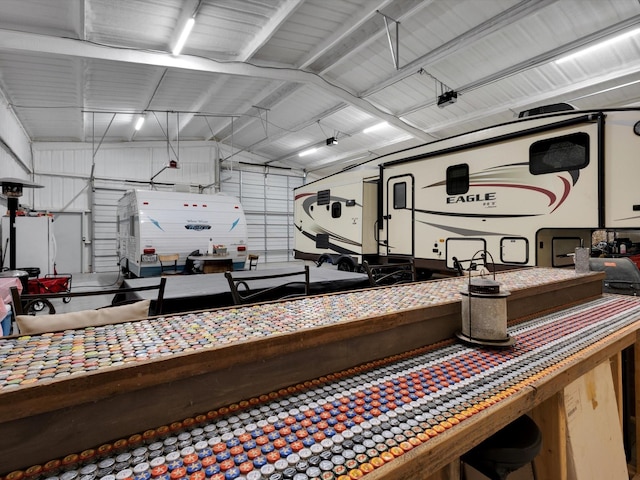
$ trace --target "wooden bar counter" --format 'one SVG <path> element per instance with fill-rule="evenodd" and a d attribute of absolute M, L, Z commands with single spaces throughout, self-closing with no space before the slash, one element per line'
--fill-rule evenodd
<path fill-rule="evenodd" d="M 0 340 L 0 473 L 25 468 L 182 419 L 210 414 L 209 420 L 227 408 L 245 410 L 275 398 L 307 391 L 325 383 L 413 356 L 415 348 L 433 356 L 456 355 L 451 338 L 460 325 L 460 291 L 466 278 L 452 279 L 304 298 L 292 301 L 185 314 L 125 324 Z M 585 347 L 579 352 L 553 361 L 549 371 L 543 369 L 518 384 L 483 411 L 467 417 L 460 426 L 438 435 L 370 474 L 366 478 L 425 478 L 513 419 L 551 397 L 572 380 L 635 342 L 640 306 L 633 298 L 616 299 L 611 308 L 631 311 L 621 325 L 608 326 L 608 333 Z M 603 273 L 579 275 L 570 270 L 535 269 L 498 273 L 497 280 L 512 293 L 508 300 L 508 316 L 513 320 L 589 301 L 600 301 Z"/>

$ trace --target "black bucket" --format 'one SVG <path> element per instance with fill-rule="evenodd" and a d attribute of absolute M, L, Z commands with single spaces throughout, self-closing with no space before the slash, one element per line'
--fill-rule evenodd
<path fill-rule="evenodd" d="M 20 271 L 24 271 L 28 273 L 29 278 L 35 278 L 39 277 L 40 273 L 40 268 L 36 267 L 21 267 L 17 269 Z"/>

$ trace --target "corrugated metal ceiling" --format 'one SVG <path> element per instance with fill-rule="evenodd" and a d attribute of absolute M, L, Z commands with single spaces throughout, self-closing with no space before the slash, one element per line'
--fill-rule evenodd
<path fill-rule="evenodd" d="M 256 162 L 326 174 L 377 154 L 509 120 L 525 108 L 563 101 L 584 108 L 623 106 L 640 102 L 640 3 L 634 0 L 200 0 L 3 0 L 3 14 L 0 20 L 0 91 L 33 141 L 91 142 L 97 134 L 107 142 L 165 141 L 167 129 L 172 140 L 220 141 L 224 157 L 248 151 Z M 626 38 L 567 62 L 556 62 L 560 57 L 625 32 L 635 32 Z M 185 22 L 192 15 L 197 22 L 180 56 L 170 54 Z M 460 93 L 456 104 L 437 108 L 436 96 L 448 87 Z M 362 129 L 386 121 L 390 125 L 374 134 L 363 134 Z M 133 128 L 139 115 L 146 112 L 148 120 L 138 133 Z M 301 158 L 297 154 L 312 147 L 319 147 L 315 153 Z M 398 53 L 398 69 L 394 65 L 389 40 Z M 326 146 L 325 139 L 337 135 L 338 145 Z"/>

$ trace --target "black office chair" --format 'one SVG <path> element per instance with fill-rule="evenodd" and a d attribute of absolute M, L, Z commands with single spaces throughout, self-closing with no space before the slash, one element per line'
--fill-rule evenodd
<path fill-rule="evenodd" d="M 542 443 L 542 433 L 536 424 L 530 417 L 523 415 L 496 433 L 462 456 L 464 462 L 492 480 L 506 480 L 509 474 L 532 462 L 540 451 Z"/>

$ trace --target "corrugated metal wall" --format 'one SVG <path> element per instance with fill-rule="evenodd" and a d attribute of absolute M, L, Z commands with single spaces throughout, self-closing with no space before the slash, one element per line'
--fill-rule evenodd
<path fill-rule="evenodd" d="M 202 187 L 211 185 L 205 192 L 215 192 L 216 176 L 215 162 L 219 155 L 217 145 L 180 145 L 180 169 L 163 169 L 168 162 L 166 147 L 157 144 L 132 147 L 104 146 L 93 156 L 92 145 L 64 144 L 39 144 L 34 147 L 35 180 L 45 187 L 33 192 L 29 206 L 35 209 L 53 212 L 81 212 L 91 220 L 84 234 L 84 251 L 77 254 L 83 257 L 83 272 L 114 272 L 118 270 L 118 260 L 116 256 L 116 203 L 125 191 L 134 188 L 150 188 L 150 180 L 155 174 L 154 189 L 173 190 L 175 186 L 197 192 Z M 293 237 L 293 189 L 303 183 L 302 176 L 291 171 L 258 167 L 234 163 L 233 169 L 221 170 L 220 191 L 240 198 L 247 217 L 250 251 L 261 255 L 261 262 L 286 261 L 292 259 Z M 91 182 L 92 168 L 95 176 Z"/>
<path fill-rule="evenodd" d="M 304 179 L 300 176 L 291 176 L 277 169 L 272 169 L 265 172 L 261 172 L 253 170 L 232 171 L 226 170 L 221 171 L 221 191 L 238 197 L 244 208 L 248 226 L 249 246 L 250 252 L 261 255 L 261 261 L 270 262 L 279 262 L 292 260 L 293 240 L 293 188 L 302 185 Z"/>

